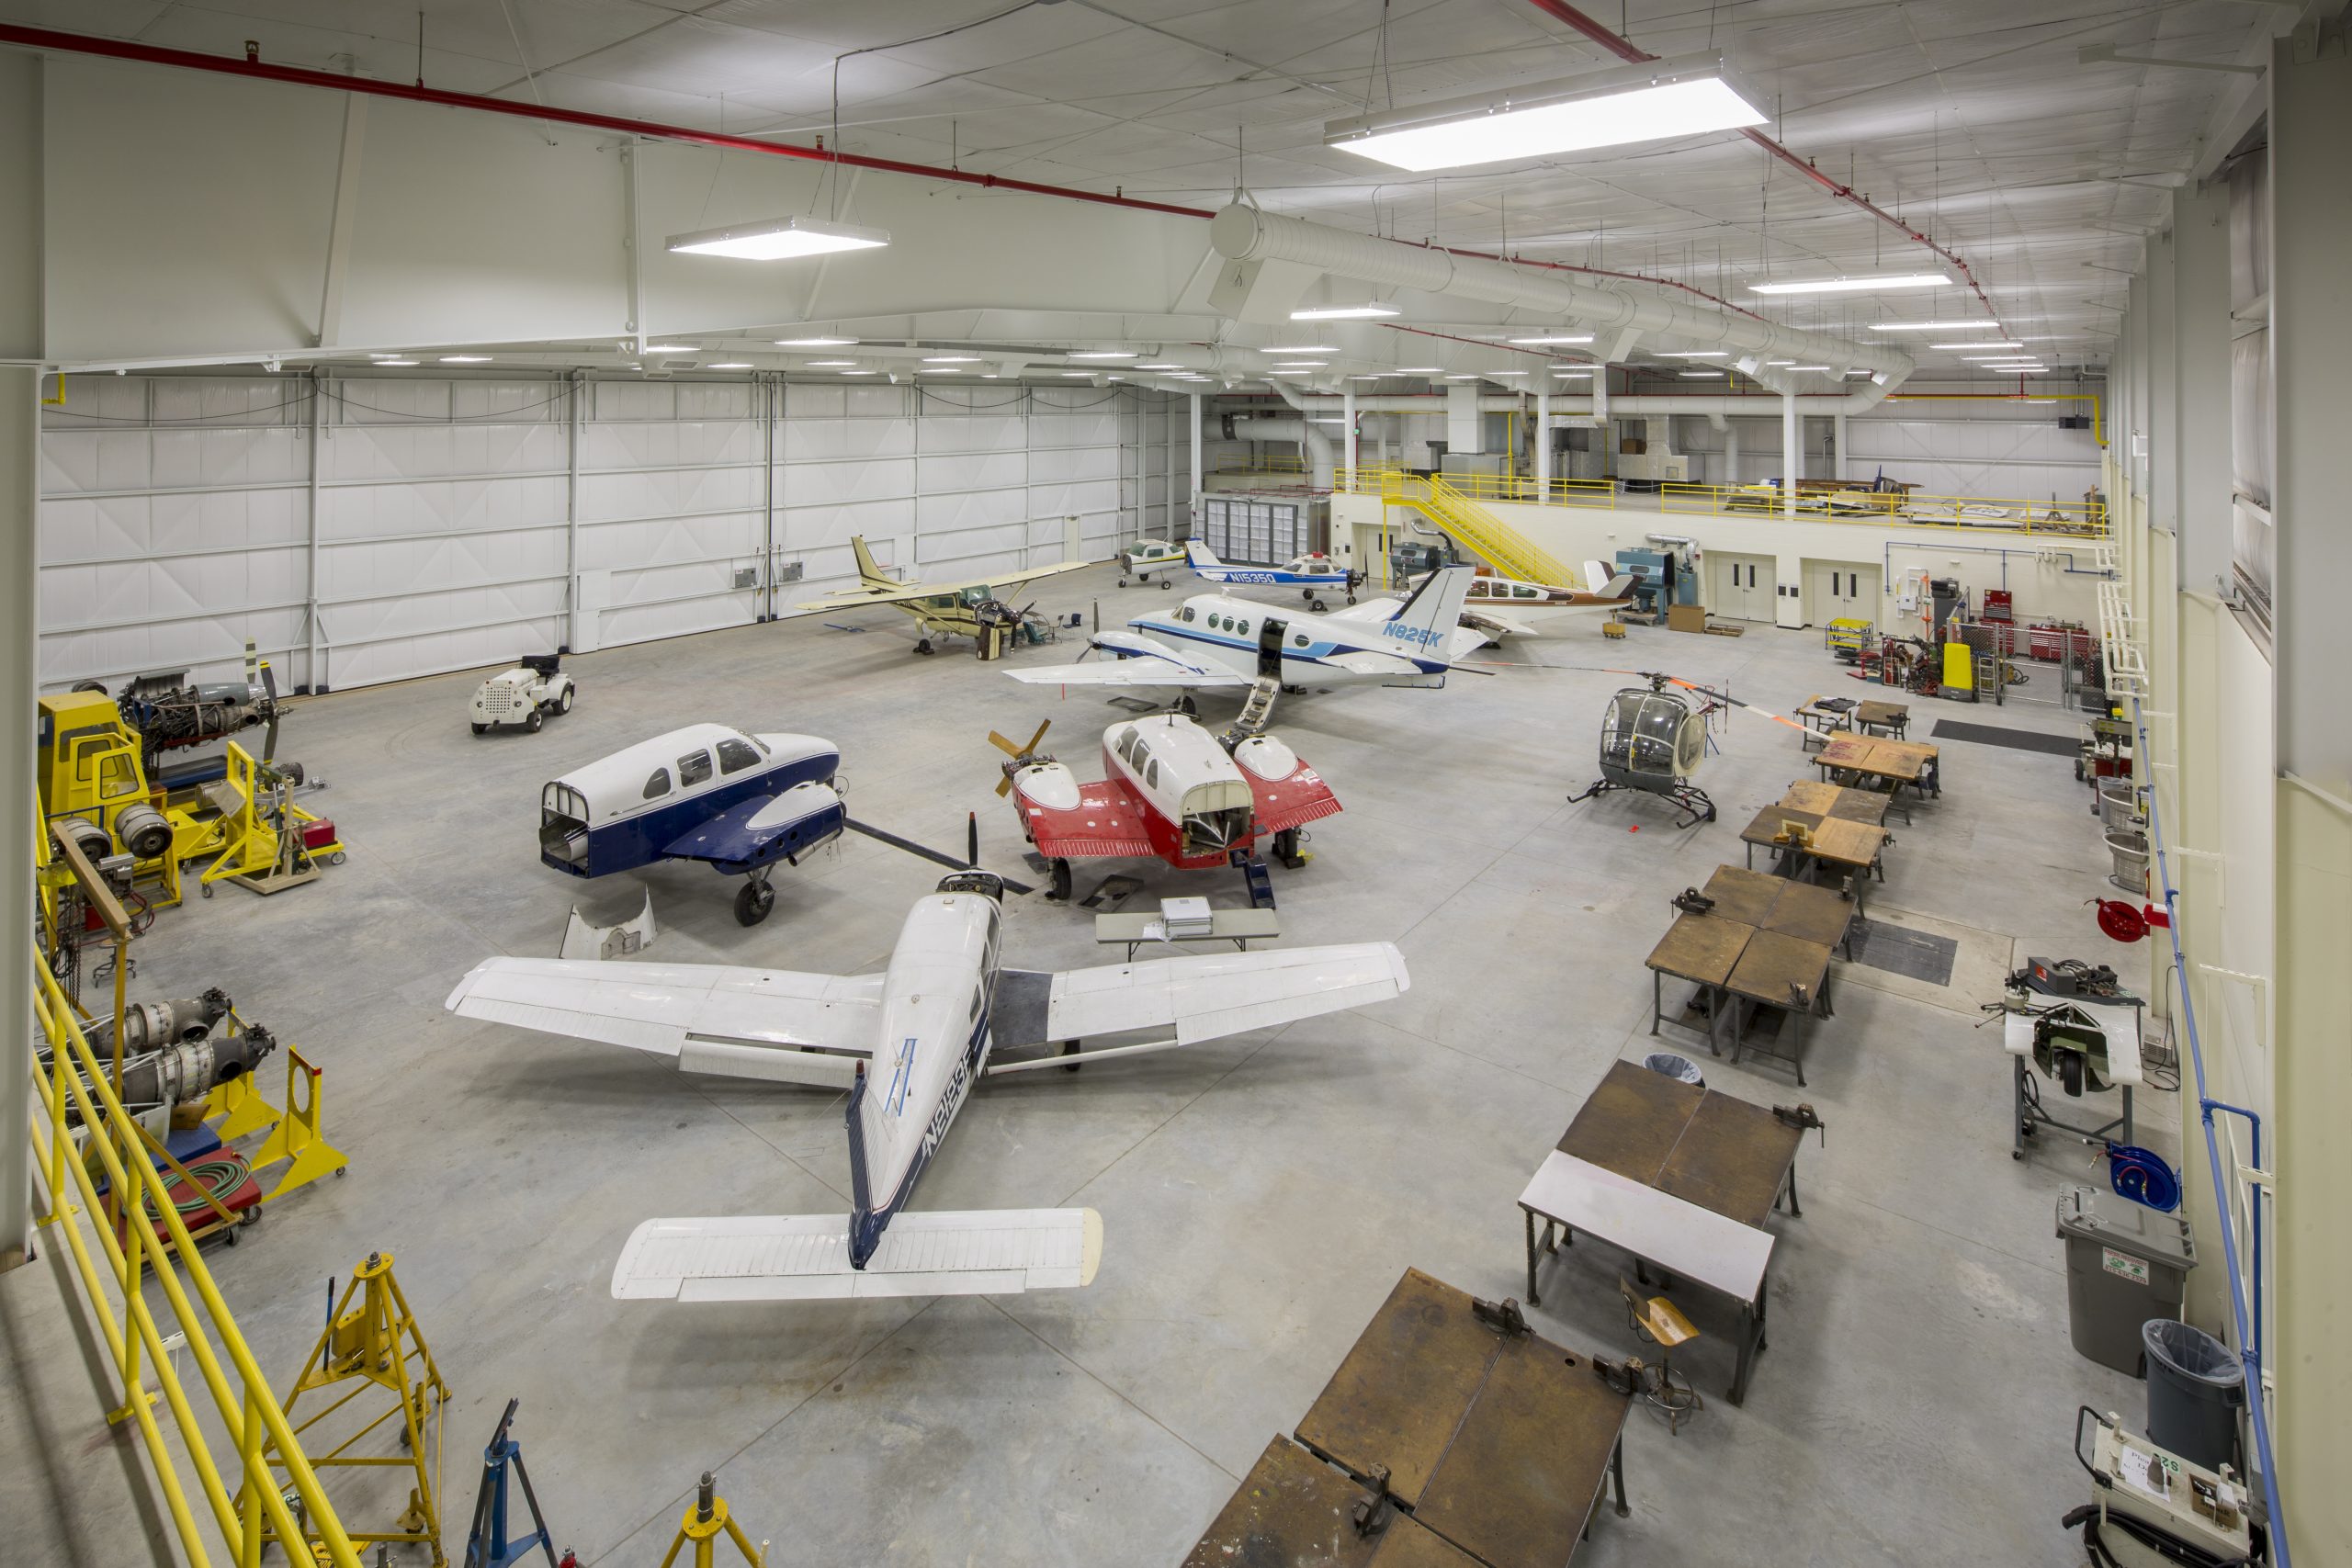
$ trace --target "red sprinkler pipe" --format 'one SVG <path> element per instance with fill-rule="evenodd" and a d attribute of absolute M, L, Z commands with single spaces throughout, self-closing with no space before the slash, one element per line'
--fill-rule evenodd
<path fill-rule="evenodd" d="M 649 138 L 913 175 L 927 178 L 1199 219 L 1213 218 L 1213 211 L 913 163 L 856 155 L 589 112 L 349 75 L 11 24 L 0 24 L 0 42 L 39 51 L 87 55 L 213 73 L 577 126 Z"/>
<path fill-rule="evenodd" d="M 1846 185 L 1838 182 L 1762 131 L 1751 127 L 1741 131 L 1749 141 L 1842 200 L 1858 207 L 1954 266 L 1998 326 L 1998 314 L 1964 260 Z M 1648 62 L 1661 58 L 1644 51 L 1564 0 L 1529 0 L 1537 8 L 1621 60 L 1630 63 Z"/>

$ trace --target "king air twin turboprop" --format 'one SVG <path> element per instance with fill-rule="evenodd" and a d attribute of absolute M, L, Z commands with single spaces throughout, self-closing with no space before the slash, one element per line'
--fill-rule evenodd
<path fill-rule="evenodd" d="M 1484 634 L 1458 624 L 1473 575 L 1472 567 L 1443 568 L 1425 579 L 1408 599 L 1360 618 L 1284 616 L 1261 602 L 1214 594 L 1194 596 L 1170 610 L 1152 612 L 1129 620 L 1129 630 L 1099 633 L 1091 646 L 1118 655 L 1114 662 L 1022 668 L 1005 671 L 1014 679 L 1035 684 L 1201 688 L 1256 686 L 1277 668 L 1282 687 L 1366 682 L 1393 686 L 1439 687 L 1458 660 L 1485 644 Z"/>
<path fill-rule="evenodd" d="M 672 1059 L 682 1072 L 846 1089 L 853 1206 L 849 1214 L 657 1219 L 638 1225 L 616 1262 L 611 1290 L 616 1299 L 729 1301 L 993 1293 L 1086 1285 L 1102 1253 L 1102 1219 L 1093 1210 L 907 1211 L 919 1181 L 977 1083 L 984 1077 L 1178 1048 L 1393 998 L 1409 987 L 1405 963 L 1393 943 L 1374 942 L 1154 960 L 1053 973 L 1002 967 L 1001 879 L 971 869 L 946 877 L 908 914 L 884 972 L 848 977 L 752 968 L 494 957 L 476 965 L 446 1002 L 459 1015 L 615 1044 Z M 1139 1033 L 1148 1039 L 1082 1051 L 1084 1038 Z"/>

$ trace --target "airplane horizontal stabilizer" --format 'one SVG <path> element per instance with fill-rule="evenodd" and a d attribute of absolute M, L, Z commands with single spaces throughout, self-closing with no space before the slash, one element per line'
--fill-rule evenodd
<path fill-rule="evenodd" d="M 615 1299 L 692 1302 L 820 1300 L 1000 1293 L 1086 1286 L 1100 1262 L 1102 1235 L 1100 1213 L 1091 1209 L 900 1213 L 892 1218 L 865 1269 L 851 1268 L 847 1214 L 651 1219 L 636 1227 L 616 1264 L 610 1291 Z"/>

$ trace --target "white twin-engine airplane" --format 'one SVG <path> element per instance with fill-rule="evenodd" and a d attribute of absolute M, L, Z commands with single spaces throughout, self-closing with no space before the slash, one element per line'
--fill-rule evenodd
<path fill-rule="evenodd" d="M 1262 602 L 1215 594 L 1190 597 L 1172 610 L 1149 612 L 1128 621 L 1131 630 L 1099 633 L 1091 646 L 1120 656 L 1114 661 L 1012 669 L 1006 672 L 1024 683 L 1196 688 L 1255 686 L 1278 651 L 1283 687 L 1368 681 L 1393 686 L 1436 687 L 1461 658 L 1485 645 L 1485 634 L 1458 625 L 1474 570 L 1465 565 L 1433 571 L 1406 600 L 1308 618 L 1277 611 Z"/>
<path fill-rule="evenodd" d="M 634 1231 L 614 1269 L 616 1299 L 744 1301 L 1012 1292 L 1087 1285 L 1101 1256 L 1102 1221 L 1094 1210 L 906 1211 L 916 1186 L 978 1077 L 1185 1046 L 1396 998 L 1410 982 L 1396 946 L 1378 942 L 1155 960 L 1054 973 L 1001 967 L 1002 881 L 972 869 L 947 876 L 908 914 L 885 972 L 850 977 L 736 967 L 493 957 L 478 964 L 446 1003 L 461 1015 L 620 1045 L 674 1059 L 681 1072 L 849 1089 L 846 1115 L 854 1202 L 850 1214 L 647 1220 Z M 1141 1043 L 1080 1051 L 1083 1037 L 1164 1031 Z M 992 1062 L 994 1052 L 1058 1043 L 1060 1050 Z"/>

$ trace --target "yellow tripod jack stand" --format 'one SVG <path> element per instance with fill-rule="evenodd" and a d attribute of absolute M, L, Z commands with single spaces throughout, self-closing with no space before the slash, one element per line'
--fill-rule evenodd
<path fill-rule="evenodd" d="M 763 1568 L 766 1541 L 755 1551 L 729 1511 L 725 1499 L 716 1496 L 714 1475 L 707 1472 L 701 1475 L 695 1503 L 684 1514 L 681 1528 L 662 1562 L 661 1568 L 672 1568 L 682 1550 L 691 1542 L 694 1549 L 693 1568 L 714 1568 L 716 1538 L 722 1530 L 732 1540 L 751 1568 Z"/>
<path fill-rule="evenodd" d="M 331 1469 L 390 1469 L 408 1471 L 413 1478 L 406 1509 L 391 1529 L 346 1531 L 355 1546 L 390 1541 L 428 1546 L 433 1568 L 445 1568 L 437 1505 L 442 1412 L 451 1395 L 391 1271 L 392 1254 L 370 1253 L 334 1306 L 328 1325 L 282 1404 L 295 1437 L 307 1450 L 332 1439 L 333 1433 L 311 1434 L 373 1390 L 390 1393 L 392 1401 L 368 1419 L 364 1404 L 335 1423 L 336 1431 L 348 1431 L 334 1447 L 311 1455 L 311 1466 L 324 1480 Z M 378 1456 L 353 1451 L 387 1422 L 395 1422 L 401 1454 Z M 298 1418 L 298 1407 L 307 1396 L 340 1384 L 350 1385 L 322 1407 Z M 246 1514 L 268 1539 L 277 1539 L 260 1523 L 258 1500 L 241 1497 Z M 297 1562 L 311 1561 L 311 1544 L 282 1541 Z M 266 1446 L 263 1459 L 276 1471 L 288 1468 L 274 1444 Z"/>

